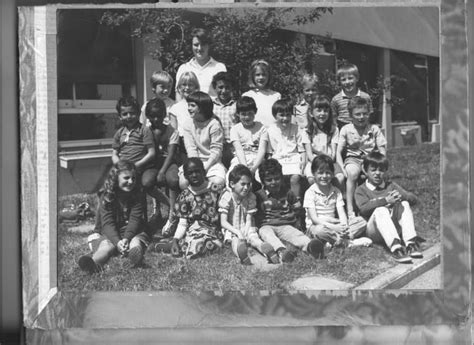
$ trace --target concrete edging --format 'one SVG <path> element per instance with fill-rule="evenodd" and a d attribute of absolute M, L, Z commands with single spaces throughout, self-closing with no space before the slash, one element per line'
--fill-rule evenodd
<path fill-rule="evenodd" d="M 441 247 L 439 243 L 423 251 L 423 259 L 414 259 L 414 264 L 399 264 L 370 280 L 354 288 L 354 290 L 392 289 L 399 289 L 404 286 L 412 280 L 431 269 L 440 263 Z"/>

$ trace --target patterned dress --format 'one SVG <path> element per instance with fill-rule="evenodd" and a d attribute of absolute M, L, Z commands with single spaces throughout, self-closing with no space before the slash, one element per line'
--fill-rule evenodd
<path fill-rule="evenodd" d="M 189 188 L 185 189 L 178 197 L 175 208 L 175 213 L 178 218 L 185 218 L 187 221 L 187 229 L 185 235 L 179 242 L 180 250 L 185 253 L 185 257 L 189 259 L 211 252 L 222 247 L 222 234 L 220 230 L 220 226 L 218 209 L 219 191 L 218 186 L 209 183 L 207 187 L 197 192 Z"/>

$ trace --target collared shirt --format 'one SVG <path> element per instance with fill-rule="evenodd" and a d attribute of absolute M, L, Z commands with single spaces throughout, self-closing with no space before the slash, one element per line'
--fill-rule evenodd
<path fill-rule="evenodd" d="M 358 89 L 358 91 L 355 96 L 350 96 L 346 95 L 344 91 L 342 90 L 332 98 L 331 103 L 331 108 L 334 119 L 344 123 L 352 123 L 352 119 L 349 114 L 348 108 L 348 104 L 350 99 L 356 96 L 369 100 L 369 105 L 368 110 L 370 115 L 373 111 L 372 101 L 371 100 L 370 95 Z"/>
<path fill-rule="evenodd" d="M 300 129 L 306 129 L 308 125 L 308 120 L 307 116 L 309 109 L 309 102 L 308 104 L 304 98 L 299 102 L 299 103 L 294 106 L 294 117 L 292 123 L 294 123 L 298 125 Z"/>
<path fill-rule="evenodd" d="M 298 153 L 305 152 L 304 144 L 309 144 L 309 139 L 306 132 L 298 128 L 297 124 L 291 124 L 286 128 L 282 128 L 279 124 L 275 124 L 269 127 L 268 128 L 264 138 L 269 143 L 267 151 L 272 152 L 272 157 L 276 159 L 287 156 L 293 153 Z"/>
<path fill-rule="evenodd" d="M 226 213 L 228 216 L 228 222 L 241 231 L 245 225 L 248 214 L 254 215 L 257 211 L 256 197 L 251 191 L 246 197 L 239 201 L 235 199 L 232 192 L 227 189 L 222 195 L 219 201 L 219 213 Z"/>
<path fill-rule="evenodd" d="M 214 106 L 213 111 L 215 115 L 219 118 L 223 127 L 224 133 L 225 142 L 229 143 L 231 142 L 230 133 L 232 126 L 236 123 L 235 119 L 236 113 L 236 100 L 231 100 L 225 104 L 222 104 L 216 96 L 213 100 Z"/>
<path fill-rule="evenodd" d="M 385 181 L 380 184 L 381 185 L 376 186 L 369 182 L 369 180 L 366 180 L 365 184 L 366 182 L 367 187 L 370 191 L 379 190 L 385 189 Z"/>
<path fill-rule="evenodd" d="M 354 157 L 361 158 L 365 155 L 383 146 L 386 146 L 387 142 L 380 128 L 376 125 L 370 123 L 365 129 L 361 136 L 353 124 L 347 124 L 341 128 L 338 145 L 347 148 L 347 153 L 346 157 Z"/>
<path fill-rule="evenodd" d="M 301 208 L 301 204 L 295 195 L 288 186 L 282 186 L 280 192 L 276 195 L 271 194 L 263 188 L 255 193 L 257 198 L 257 205 L 258 209 L 257 216 L 257 222 L 259 226 L 268 225 L 273 225 L 277 226 L 282 225 L 295 225 L 297 221 L 295 214 L 296 210 Z"/>
<path fill-rule="evenodd" d="M 150 128 L 140 123 L 130 130 L 126 126 L 122 126 L 115 134 L 113 139 L 112 148 L 118 152 L 120 159 L 125 159 L 135 163 L 144 157 L 147 153 L 149 148 L 154 147 L 153 135 Z"/>
<path fill-rule="evenodd" d="M 194 57 L 193 58 L 179 67 L 176 76 L 176 87 L 178 84 L 181 76 L 186 72 L 193 72 L 196 76 L 199 82 L 200 86 L 200 91 L 207 93 L 212 97 L 216 97 L 216 93 L 212 85 L 212 79 L 218 72 L 227 72 L 226 66 L 222 63 L 217 61 L 211 57 L 205 65 L 201 66 Z"/>
<path fill-rule="evenodd" d="M 343 207 L 344 203 L 342 194 L 340 190 L 333 186 L 330 186 L 330 190 L 327 195 L 321 191 L 318 185 L 315 183 L 309 187 L 305 193 L 304 198 L 303 207 L 306 209 L 311 208 L 315 208 L 318 217 L 336 217 L 337 207 Z M 308 229 L 312 225 L 312 221 L 309 215 L 306 211 L 306 225 Z"/>
<path fill-rule="evenodd" d="M 339 138 L 339 130 L 335 125 L 333 132 L 329 135 L 322 131 L 318 129 L 311 139 L 310 137 L 311 146 L 313 153 L 321 152 L 331 157 L 336 154 L 332 149 L 332 145 L 337 145 Z"/>
<path fill-rule="evenodd" d="M 246 162 L 249 168 L 253 166 L 259 150 L 259 146 L 266 145 L 265 134 L 267 130 L 263 124 L 259 122 L 254 122 L 254 126 L 251 128 L 245 128 L 242 123 L 238 123 L 231 128 L 230 135 L 230 139 L 231 143 L 237 141 L 241 144 L 245 156 Z M 231 162 L 231 165 L 236 165 L 240 161 L 235 156 Z"/>

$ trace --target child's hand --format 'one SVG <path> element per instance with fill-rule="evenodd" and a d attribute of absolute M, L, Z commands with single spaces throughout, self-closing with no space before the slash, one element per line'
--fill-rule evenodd
<path fill-rule="evenodd" d="M 128 251 L 129 247 L 129 243 L 128 239 L 124 238 L 117 243 L 117 247 L 118 251 L 122 254 L 124 254 Z"/>
<path fill-rule="evenodd" d="M 172 241 L 171 252 L 172 255 L 174 256 L 178 256 L 180 255 L 180 251 L 178 243 L 178 240 L 174 238 Z"/>
<path fill-rule="evenodd" d="M 401 196 L 399 192 L 397 191 L 391 191 L 386 198 L 387 203 L 390 205 L 392 205 L 400 201 L 401 201 Z"/>

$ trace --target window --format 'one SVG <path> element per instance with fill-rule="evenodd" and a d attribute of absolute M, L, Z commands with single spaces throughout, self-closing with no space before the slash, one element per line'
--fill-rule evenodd
<path fill-rule="evenodd" d="M 86 147 L 90 148 L 104 146 L 110 148 L 113 135 L 120 125 L 115 108 L 117 99 L 123 95 L 135 95 L 135 81 L 133 57 L 133 47 L 129 29 L 126 25 L 113 29 L 99 23 L 103 10 L 74 10 L 62 10 L 58 12 L 58 114 L 58 136 L 60 151 L 66 151 Z"/>

